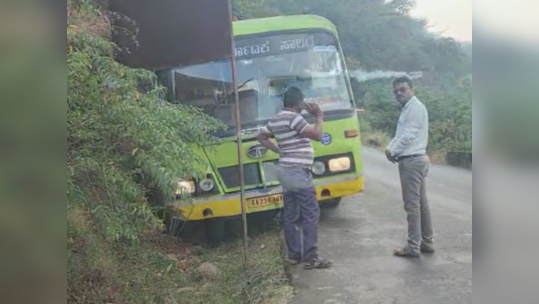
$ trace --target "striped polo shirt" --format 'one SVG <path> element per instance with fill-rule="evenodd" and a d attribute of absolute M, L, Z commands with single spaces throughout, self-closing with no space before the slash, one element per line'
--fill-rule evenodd
<path fill-rule="evenodd" d="M 308 122 L 298 113 L 287 110 L 282 110 L 269 121 L 266 127 L 268 131 L 275 136 L 280 153 L 279 164 L 283 166 L 302 166 L 310 168 L 313 164 L 314 158 L 314 151 L 310 139 L 303 136 L 301 134 L 305 128 L 309 126 Z"/>

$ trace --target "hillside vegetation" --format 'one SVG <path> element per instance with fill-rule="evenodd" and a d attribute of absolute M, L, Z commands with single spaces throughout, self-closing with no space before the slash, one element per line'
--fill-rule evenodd
<path fill-rule="evenodd" d="M 194 147 L 213 143 L 214 139 L 206 134 L 221 127 L 220 123 L 197 110 L 181 105 L 167 103 L 161 99 L 162 88 L 147 88 L 144 93 L 139 90 L 140 84 L 154 81 L 155 75 L 148 71 L 129 68 L 118 63 L 112 57 L 114 46 L 109 40 L 110 28 L 106 12 L 100 11 L 88 0 L 67 1 L 67 7 L 67 202 L 67 253 L 68 303 L 183 303 L 187 304 L 204 303 L 283 303 L 290 294 L 280 258 L 280 239 L 274 229 L 256 239 L 249 250 L 250 264 L 244 265 L 238 258 L 242 252 L 236 243 L 216 249 L 194 247 L 162 234 L 162 219 L 158 217 L 162 207 L 152 203 L 151 197 L 158 191 L 172 196 L 177 178 L 197 173 L 197 166 L 201 161 L 192 151 Z"/>

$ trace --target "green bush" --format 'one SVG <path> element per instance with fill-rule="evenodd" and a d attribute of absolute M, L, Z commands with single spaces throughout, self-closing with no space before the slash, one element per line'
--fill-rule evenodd
<path fill-rule="evenodd" d="M 170 197 L 175 189 L 177 179 L 198 173 L 204 161 L 193 152 L 196 147 L 213 144 L 214 139 L 207 134 L 221 127 L 220 123 L 197 110 L 183 105 L 169 103 L 161 99 L 164 89 L 156 85 L 146 92 L 140 92 L 140 83 L 156 83 L 156 76 L 149 71 L 131 68 L 118 64 L 111 55 L 115 46 L 104 37 L 92 32 L 92 28 L 102 28 L 103 15 L 87 1 L 67 2 L 72 16 L 79 15 L 79 19 L 72 17 L 73 22 L 83 19 L 96 21 L 81 29 L 81 22 L 74 26 L 68 25 L 67 37 L 68 41 L 67 68 L 68 77 L 67 120 L 67 167 L 68 207 L 79 203 L 92 212 L 91 221 L 97 223 L 100 231 L 115 240 L 122 238 L 136 240 L 139 229 L 160 226 L 145 198 L 148 190 L 157 189 Z"/>
<path fill-rule="evenodd" d="M 150 204 L 148 198 L 153 190 L 171 197 L 180 177 L 198 175 L 206 162 L 194 152 L 198 147 L 210 145 L 217 140 L 208 134 L 222 127 L 221 123 L 197 110 L 183 105 L 169 103 L 162 99 L 164 89 L 156 84 L 156 76 L 149 71 L 130 68 L 116 62 L 112 56 L 116 46 L 106 37 L 110 30 L 106 14 L 95 8 L 90 0 L 68 1 L 67 50 L 67 250 L 68 303 L 122 302 L 133 303 L 163 303 L 175 284 L 188 284 L 187 280 L 176 272 L 172 278 L 167 278 L 162 274 L 170 271 L 171 264 L 147 240 L 149 236 L 159 236 L 163 224 L 156 211 L 163 207 Z"/>
<path fill-rule="evenodd" d="M 217 121 L 192 108 L 167 102 L 161 99 L 164 88 L 154 85 L 144 92 L 140 90 L 141 84 L 155 83 L 156 76 L 148 71 L 129 68 L 116 62 L 112 56 L 116 46 L 107 39 L 108 25 L 106 15 L 95 8 L 90 0 L 68 1 L 67 54 L 67 216 L 68 294 L 84 298 L 72 301 L 107 300 L 107 288 L 126 297 L 128 293 L 121 289 L 137 290 L 151 278 L 130 278 L 139 281 L 122 288 L 118 274 L 122 260 L 121 251 L 138 252 L 144 257 L 149 251 L 143 247 L 129 247 L 138 245 L 142 236 L 162 229 L 162 222 L 156 215 L 156 209 L 164 206 L 151 206 L 147 198 L 150 191 L 158 191 L 170 197 L 177 186 L 177 179 L 197 174 L 204 161 L 193 152 L 194 148 L 214 143 L 214 139 L 207 134 L 222 126 Z M 149 294 L 140 301 L 149 301 L 156 294 Z M 87 287 L 88 280 L 96 282 Z"/>

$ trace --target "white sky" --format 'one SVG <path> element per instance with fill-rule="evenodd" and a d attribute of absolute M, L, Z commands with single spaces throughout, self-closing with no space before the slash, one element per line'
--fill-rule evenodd
<path fill-rule="evenodd" d="M 539 13 L 539 0 L 475 0 L 473 6 L 475 9 L 476 25 L 481 26 L 482 29 L 496 35 L 515 37 L 528 40 L 539 40 L 539 18 L 536 17 Z M 472 0 L 417 0 L 417 6 L 412 15 L 426 17 L 435 30 L 445 30 L 445 34 L 453 37 L 459 40 L 472 40 Z"/>

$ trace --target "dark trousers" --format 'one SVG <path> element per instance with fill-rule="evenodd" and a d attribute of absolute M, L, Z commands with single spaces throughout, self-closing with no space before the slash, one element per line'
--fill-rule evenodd
<path fill-rule="evenodd" d="M 311 261 L 318 258 L 318 226 L 320 214 L 319 204 L 316 198 L 316 192 L 313 181 L 311 172 L 308 168 L 298 167 L 280 167 L 278 173 L 279 180 L 283 188 L 284 204 L 281 217 L 284 228 L 284 233 L 288 249 L 288 258 L 298 260 L 307 261 Z M 299 228 L 300 224 L 302 227 L 302 236 Z"/>

